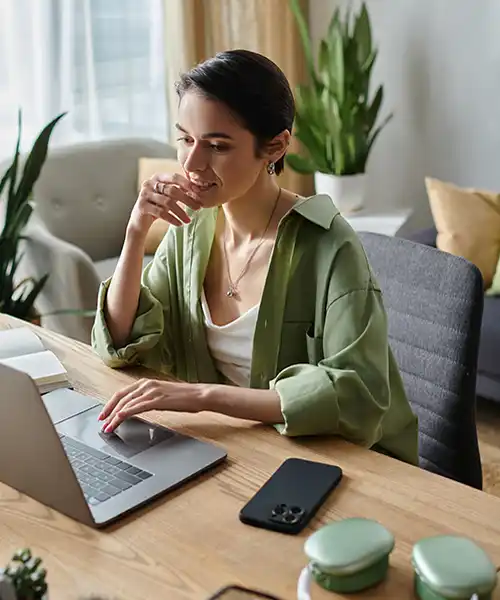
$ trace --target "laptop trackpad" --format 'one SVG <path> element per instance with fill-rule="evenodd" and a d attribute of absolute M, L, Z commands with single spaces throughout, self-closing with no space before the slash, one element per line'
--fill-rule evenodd
<path fill-rule="evenodd" d="M 128 458 L 145 451 L 167 440 L 176 434 L 173 431 L 146 423 L 136 419 L 129 419 L 121 424 L 112 434 L 104 434 L 101 430 L 103 424 L 97 420 L 102 407 L 97 407 L 64 422 L 57 427 L 59 432 L 73 437 L 90 446 L 102 450 L 111 454 Z"/>

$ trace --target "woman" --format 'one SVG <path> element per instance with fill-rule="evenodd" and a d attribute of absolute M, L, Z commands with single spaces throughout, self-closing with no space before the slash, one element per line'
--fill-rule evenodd
<path fill-rule="evenodd" d="M 123 249 L 113 277 L 101 285 L 92 345 L 107 364 L 114 367 L 137 363 L 175 376 L 184 382 L 138 381 L 113 396 L 100 415 L 104 432 L 111 432 L 127 417 L 152 409 L 192 412 L 210 411 L 270 424 L 286 435 L 337 434 L 363 446 L 372 447 L 412 463 L 417 463 L 417 420 L 410 407 L 387 338 L 387 325 L 381 295 L 356 235 L 326 195 L 302 199 L 279 187 L 277 175 L 281 174 L 294 120 L 294 99 L 285 76 L 274 63 L 259 54 L 240 50 L 221 53 L 182 76 L 178 84 L 178 159 L 185 175 L 158 175 L 144 183 L 129 220 Z M 157 218 L 171 224 L 151 263 L 141 272 L 147 230 Z"/>

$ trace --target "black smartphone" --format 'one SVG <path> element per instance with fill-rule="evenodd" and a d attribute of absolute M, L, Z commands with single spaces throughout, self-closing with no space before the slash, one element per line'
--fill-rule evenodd
<path fill-rule="evenodd" d="M 246 524 L 289 534 L 297 534 L 306 526 L 330 493 L 340 482 L 342 478 L 342 469 L 337 466 L 296 458 L 291 458 L 284 461 L 276 471 L 241 510 L 239 516 L 241 521 Z"/>

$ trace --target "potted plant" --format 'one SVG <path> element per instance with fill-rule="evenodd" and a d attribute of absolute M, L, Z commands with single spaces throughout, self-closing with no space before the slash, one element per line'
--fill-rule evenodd
<path fill-rule="evenodd" d="M 22 173 L 19 178 L 20 164 L 20 145 L 22 126 L 21 112 L 19 112 L 17 141 L 13 160 L 0 180 L 0 209 L 4 209 L 4 220 L 3 227 L 0 231 L 0 312 L 26 320 L 36 320 L 37 316 L 34 310 L 35 300 L 45 284 L 48 274 L 37 280 L 33 276 L 20 281 L 16 281 L 16 273 L 22 258 L 20 246 L 25 237 L 24 232 L 33 211 L 32 195 L 33 187 L 39 176 L 46 158 L 51 134 L 56 124 L 67 113 L 62 113 L 50 122 L 39 134 L 24 162 Z"/>
<path fill-rule="evenodd" d="M 296 86 L 296 108 L 295 135 L 306 151 L 305 155 L 291 154 L 287 155 L 287 162 L 292 169 L 303 174 L 314 174 L 316 192 L 328 194 L 341 212 L 348 212 L 362 207 L 364 200 L 367 161 L 375 140 L 392 115 L 388 115 L 377 127 L 377 119 L 383 100 L 383 85 L 379 86 L 370 100 L 370 80 L 378 49 L 373 47 L 369 14 L 364 2 L 352 21 L 349 12 L 343 19 L 338 8 L 332 15 L 325 38 L 320 41 L 316 64 L 313 58 L 312 46 L 307 24 L 299 5 L 299 0 L 290 0 L 290 5 L 300 33 L 310 80 L 308 84 Z"/>
<path fill-rule="evenodd" d="M 30 549 L 24 549 L 15 553 L 12 558 L 10 563 L 4 571 L 0 570 L 0 600 L 47 600 L 47 594 L 48 586 L 46 582 L 46 570 L 41 567 L 42 560 L 32 556 Z"/>

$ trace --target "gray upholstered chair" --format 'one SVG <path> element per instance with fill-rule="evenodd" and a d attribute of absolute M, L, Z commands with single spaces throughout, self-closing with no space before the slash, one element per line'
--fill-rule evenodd
<path fill-rule="evenodd" d="M 113 273 L 123 242 L 126 225 L 138 191 L 138 163 L 140 157 L 159 158 L 175 158 L 177 152 L 170 145 L 150 139 L 122 139 L 118 140 L 82 143 L 50 150 L 39 180 L 34 188 L 35 212 L 29 227 L 29 238 L 24 248 L 25 256 L 20 272 L 22 276 L 40 276 L 49 271 L 50 276 L 36 304 L 36 308 L 42 315 L 56 311 L 94 309 L 99 283 Z M 59 315 L 42 318 L 42 324 L 51 329 L 88 343 L 93 320 L 79 315 Z M 144 264 L 151 259 L 145 256 Z"/>
<path fill-rule="evenodd" d="M 500 295 L 485 295 L 484 300 L 484 305 L 481 330 L 481 336 L 479 348 L 476 391 L 478 396 L 500 403 L 500 362 L 497 356 L 497 351 L 500 345 Z M 407 236 L 410 240 L 436 248 L 437 232 L 435 225 L 427 228 L 412 232 Z"/>
<path fill-rule="evenodd" d="M 483 303 L 483 285 L 479 269 L 463 259 L 407 240 L 370 233 L 359 233 L 360 238 L 382 291 L 387 312 L 390 343 L 401 372 L 410 402 L 419 419 L 419 451 L 421 467 L 476 488 L 482 489 L 482 473 L 475 418 L 476 409 L 475 394 L 477 361 Z"/>

